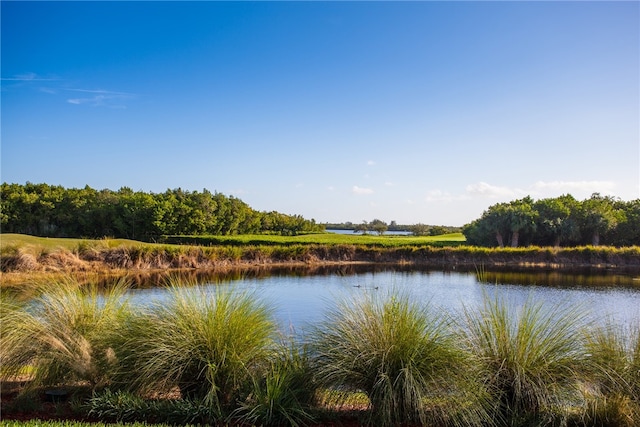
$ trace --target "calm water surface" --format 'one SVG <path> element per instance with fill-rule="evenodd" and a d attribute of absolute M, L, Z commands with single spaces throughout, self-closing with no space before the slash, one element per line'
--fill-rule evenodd
<path fill-rule="evenodd" d="M 205 289 L 213 291 L 217 286 L 232 287 L 236 290 L 252 292 L 273 306 L 282 328 L 302 332 L 322 320 L 328 309 L 345 298 L 356 298 L 372 294 L 383 296 L 392 291 L 408 293 L 413 300 L 430 304 L 457 316 L 464 308 L 475 309 L 481 307 L 484 294 L 492 296 L 497 294 L 513 306 L 520 306 L 529 298 L 549 304 L 565 304 L 585 309 L 592 320 L 600 322 L 610 319 L 619 324 L 628 325 L 640 322 L 640 281 L 631 277 L 622 278 L 622 285 L 618 276 L 603 276 L 594 281 L 591 275 L 561 275 L 554 273 L 522 274 L 486 274 L 484 283 L 480 282 L 476 274 L 471 272 L 439 271 L 377 271 L 345 275 L 341 274 L 305 275 L 278 274 L 261 277 L 244 277 L 214 281 L 202 284 Z M 165 289 L 157 287 L 131 290 L 133 302 L 141 304 L 164 300 L 168 297 Z"/>

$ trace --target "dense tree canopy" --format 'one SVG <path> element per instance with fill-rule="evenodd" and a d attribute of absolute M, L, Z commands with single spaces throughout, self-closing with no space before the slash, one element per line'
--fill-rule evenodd
<path fill-rule="evenodd" d="M 298 215 L 287 215 L 276 212 L 257 212 L 238 198 L 208 191 L 186 191 L 179 188 L 157 194 L 137 191 L 124 187 L 116 191 L 106 189 L 96 190 L 88 186 L 81 189 L 43 184 L 12 184 L 2 183 L 0 221 L 2 232 L 22 233 L 40 236 L 73 237 L 115 237 L 142 240 L 151 240 L 163 235 L 223 235 L 257 233 L 295 234 L 323 230 L 321 226 Z"/>
<path fill-rule="evenodd" d="M 615 246 L 640 245 L 640 199 L 626 202 L 595 193 L 588 199 L 580 201 L 569 195 L 535 201 L 528 197 L 507 203 L 498 203 L 488 208 L 481 217 L 463 227 L 463 231 L 468 243 L 475 245 L 490 246 L 516 246 L 533 244 L 543 246 L 580 245 L 588 244 L 597 245 L 603 243 Z"/>

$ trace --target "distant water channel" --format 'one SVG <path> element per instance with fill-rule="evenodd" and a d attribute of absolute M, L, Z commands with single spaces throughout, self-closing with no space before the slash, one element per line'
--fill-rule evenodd
<path fill-rule="evenodd" d="M 322 320 L 327 310 L 340 300 L 369 294 L 386 295 L 390 292 L 408 293 L 414 301 L 426 303 L 455 315 L 460 314 L 463 308 L 476 309 L 481 307 L 484 295 L 493 296 L 497 294 L 511 305 L 520 306 L 529 298 L 549 304 L 560 303 L 585 309 L 592 320 L 602 323 L 608 319 L 618 324 L 627 326 L 640 323 L 640 282 L 638 274 L 622 274 L 584 273 L 568 274 L 555 272 L 519 273 L 509 272 L 483 272 L 479 275 L 475 272 L 359 268 L 355 270 L 327 269 L 307 275 L 303 270 L 288 269 L 257 274 L 249 272 L 202 280 L 200 286 L 212 291 L 219 286 L 230 287 L 238 291 L 248 291 L 272 305 L 283 330 L 301 333 Z M 131 291 L 133 302 L 145 305 L 153 301 L 164 301 L 167 297 L 166 289 L 157 286 L 137 288 Z"/>

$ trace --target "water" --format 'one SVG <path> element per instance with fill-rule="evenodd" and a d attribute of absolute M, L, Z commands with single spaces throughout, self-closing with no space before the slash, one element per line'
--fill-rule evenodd
<path fill-rule="evenodd" d="M 355 231 L 351 229 L 327 229 L 324 231 L 331 233 L 337 234 L 356 235 L 361 235 L 364 233 L 360 231 Z M 383 235 L 405 235 L 407 236 L 413 234 L 409 231 L 386 231 Z M 368 234 L 375 235 L 379 234 L 373 231 L 368 231 Z"/>
<path fill-rule="evenodd" d="M 498 295 L 514 307 L 520 306 L 529 299 L 550 304 L 562 304 L 568 307 L 579 307 L 587 312 L 590 319 L 603 324 L 607 319 L 624 326 L 636 325 L 640 320 L 640 281 L 627 277 L 622 286 L 619 276 L 603 276 L 598 283 L 610 283 L 615 285 L 582 285 L 579 280 L 584 275 L 562 275 L 561 284 L 543 282 L 544 276 L 538 275 L 538 282 L 534 285 L 523 279 L 530 276 L 521 274 L 511 276 L 512 283 L 505 283 L 487 273 L 488 283 L 481 283 L 475 273 L 448 271 L 405 271 L 387 270 L 348 274 L 300 275 L 280 274 L 252 277 L 247 276 L 221 281 L 217 280 L 202 284 L 206 290 L 213 291 L 217 286 L 230 287 L 238 291 L 248 291 L 263 299 L 272 306 L 282 329 L 302 333 L 322 321 L 328 310 L 346 298 L 357 298 L 373 294 L 383 296 L 393 292 L 408 293 L 413 301 L 431 305 L 455 316 L 460 315 L 464 308 L 473 310 L 481 307 L 485 295 Z M 134 303 L 144 304 L 167 299 L 166 289 L 155 287 L 131 290 Z M 571 277 L 575 277 L 576 285 L 570 286 Z"/>

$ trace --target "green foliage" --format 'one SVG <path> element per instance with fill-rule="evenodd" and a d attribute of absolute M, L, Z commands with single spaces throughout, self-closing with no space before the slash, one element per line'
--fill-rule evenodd
<path fill-rule="evenodd" d="M 327 320 L 316 329 L 314 340 L 318 378 L 321 383 L 329 388 L 365 391 L 371 403 L 370 423 L 384 425 L 395 425 L 407 423 L 425 424 L 429 422 L 442 423 L 455 408 L 461 408 L 454 392 L 464 362 L 463 353 L 457 346 L 446 316 L 411 301 L 407 295 L 390 295 L 385 299 L 378 299 L 372 295 L 362 300 L 344 301 L 328 314 Z M 481 417 L 466 417 L 470 425 L 483 421 Z"/>
<path fill-rule="evenodd" d="M 130 393 L 121 391 L 112 392 L 108 389 L 94 395 L 86 404 L 86 410 L 89 416 L 97 418 L 104 422 L 123 423 L 161 423 L 172 425 L 180 425 L 189 424 L 200 425 L 211 424 L 219 421 L 211 411 L 209 407 L 201 402 L 188 399 L 146 399 Z"/>
<path fill-rule="evenodd" d="M 626 328 L 610 323 L 603 326 L 590 329 L 587 335 L 587 347 L 593 368 L 589 389 L 585 392 L 586 406 L 583 418 L 595 425 L 633 426 L 640 421 L 640 322 L 630 328 Z"/>
<path fill-rule="evenodd" d="M 127 301 L 123 296 L 127 286 L 126 282 L 119 282 L 104 293 L 95 286 L 88 285 L 81 288 L 76 281 L 69 279 L 51 284 L 42 285 L 40 294 L 23 309 L 18 309 L 15 304 L 3 302 L 0 341 L 0 362 L 3 378 L 17 376 L 27 364 L 33 368 L 32 386 L 50 386 L 71 381 L 87 381 L 95 388 L 108 385 L 117 366 L 117 357 L 111 344 L 118 333 L 118 328 L 133 314 Z"/>
<path fill-rule="evenodd" d="M 155 242 L 161 235 L 197 235 L 202 234 L 231 235 L 247 233 L 270 232 L 288 235 L 310 232 L 320 232 L 323 228 L 312 220 L 307 220 L 298 215 L 287 215 L 274 212 L 257 212 L 239 199 L 207 191 L 185 191 L 179 188 L 157 194 L 134 191 L 126 187 L 114 191 L 106 189 L 98 191 L 87 186 L 81 189 L 30 183 L 24 185 L 3 183 L 1 187 L 0 210 L 0 225 L 3 232 L 55 237 L 97 237 L 110 236 Z"/>
<path fill-rule="evenodd" d="M 289 425 L 294 426 L 304 425 L 314 421 L 313 408 L 315 392 L 314 375 L 307 350 L 293 343 L 283 346 L 279 353 L 271 362 L 269 367 L 260 378 L 253 378 L 253 387 L 248 397 L 232 415 L 233 418 L 245 423 L 267 426 Z"/>
<path fill-rule="evenodd" d="M 625 202 L 602 196 L 596 193 L 588 199 L 581 202 L 568 195 L 535 201 L 528 197 L 508 203 L 499 203 L 488 208 L 481 217 L 463 227 L 463 232 L 469 244 L 487 246 L 504 246 L 508 244 L 512 246 L 533 244 L 541 246 L 582 245 L 598 245 L 603 241 L 610 245 L 617 246 L 640 245 L 640 229 L 637 225 L 640 218 L 640 200 Z"/>
<path fill-rule="evenodd" d="M 466 323 L 463 329 L 469 351 L 473 353 L 481 370 L 482 379 L 494 401 L 498 416 L 506 420 L 516 420 L 526 415 L 538 416 L 554 407 L 567 405 L 566 396 L 577 395 L 578 379 L 588 359 L 583 342 L 580 338 L 584 316 L 580 309 L 561 305 L 548 306 L 529 300 L 516 311 L 509 308 L 506 302 L 498 298 L 491 299 L 485 296 L 484 308 L 476 312 L 466 312 Z"/>
<path fill-rule="evenodd" d="M 269 308 L 253 295 L 217 288 L 213 294 L 208 294 L 200 287 L 173 283 L 170 287 L 170 297 L 168 301 L 157 301 L 149 310 L 130 324 L 129 340 L 125 346 L 130 350 L 124 362 L 130 371 L 132 384 L 135 389 L 145 392 L 170 390 L 174 386 L 180 387 L 183 397 L 201 400 L 221 415 L 238 399 L 251 378 L 266 367 L 269 356 L 273 350 L 276 325 Z"/>

